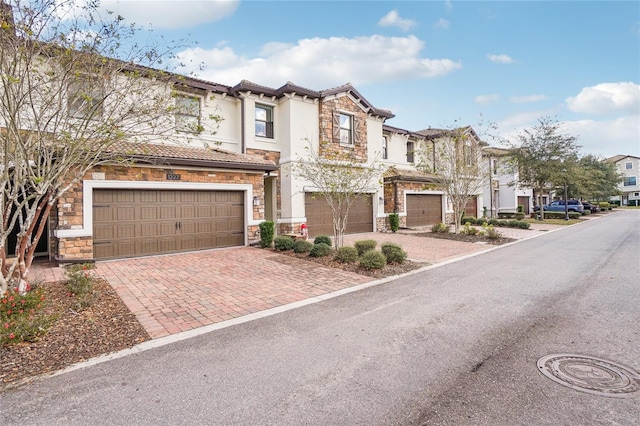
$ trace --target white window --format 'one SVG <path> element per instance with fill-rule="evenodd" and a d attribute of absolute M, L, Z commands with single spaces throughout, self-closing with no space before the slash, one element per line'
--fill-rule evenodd
<path fill-rule="evenodd" d="M 258 136 L 268 138 L 274 138 L 273 127 L 273 108 L 269 106 L 262 105 L 256 104 L 255 109 L 255 135 Z"/>
<path fill-rule="evenodd" d="M 353 145 L 353 119 L 351 115 L 343 114 L 339 114 L 339 126 L 340 124 L 339 133 L 339 139 L 341 144 L 346 145 Z"/>
<path fill-rule="evenodd" d="M 629 170 L 632 169 L 632 162 L 626 162 L 625 165 L 625 169 Z"/>
<path fill-rule="evenodd" d="M 406 147 L 406 154 L 407 162 L 410 163 L 414 163 L 414 155 L 415 149 L 414 142 L 409 141 L 411 142 L 407 142 Z"/>
<path fill-rule="evenodd" d="M 388 140 L 387 136 L 383 136 L 382 145 L 382 157 L 383 159 L 387 159 L 388 157 Z"/>
<path fill-rule="evenodd" d="M 81 76 L 69 84 L 67 93 L 69 114 L 74 117 L 88 119 L 98 119 L 102 117 L 103 113 L 103 108 L 105 96 L 104 91 L 104 87 L 101 81 L 98 77 L 88 76 Z"/>
<path fill-rule="evenodd" d="M 174 97 L 176 103 L 175 116 L 176 130 L 180 132 L 191 133 L 200 133 L 202 129 L 200 125 L 200 98 L 186 95 L 178 95 Z"/>

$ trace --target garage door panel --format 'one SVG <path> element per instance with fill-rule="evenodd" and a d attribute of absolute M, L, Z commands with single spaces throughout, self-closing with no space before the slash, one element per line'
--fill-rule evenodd
<path fill-rule="evenodd" d="M 114 190 L 112 190 L 112 195 L 113 197 L 112 202 L 121 203 L 134 203 L 135 201 L 135 194 L 131 192 L 125 192 Z"/>
<path fill-rule="evenodd" d="M 136 225 L 132 223 L 133 224 L 121 224 L 116 226 L 115 229 L 115 238 L 121 239 L 130 238 L 135 238 L 136 232 Z"/>
<path fill-rule="evenodd" d="M 176 252 L 199 249 L 243 245 L 245 236 L 244 213 L 244 193 L 239 191 L 186 191 L 99 189 L 94 191 L 94 231 L 94 256 L 98 259 L 116 258 Z"/>
<path fill-rule="evenodd" d="M 104 225 L 106 226 L 95 226 L 94 229 L 94 240 L 107 239 L 111 239 L 115 237 L 114 231 L 115 229 L 114 227 L 109 225 Z"/>
<path fill-rule="evenodd" d="M 135 220 L 135 208 L 132 206 L 121 206 L 116 209 L 115 213 L 115 217 L 117 220 L 122 221 Z"/>
<path fill-rule="evenodd" d="M 140 208 L 140 219 L 143 220 L 157 220 L 158 218 L 158 212 L 156 207 L 154 206 L 144 206 Z"/>

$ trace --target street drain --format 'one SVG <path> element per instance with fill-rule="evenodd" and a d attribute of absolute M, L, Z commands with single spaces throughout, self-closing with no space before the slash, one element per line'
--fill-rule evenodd
<path fill-rule="evenodd" d="M 537 363 L 540 372 L 549 378 L 563 385 L 573 389 L 602 396 L 624 398 L 640 396 L 640 374 L 629 368 L 613 362 L 596 358 L 573 354 L 556 354 L 541 357 Z"/>

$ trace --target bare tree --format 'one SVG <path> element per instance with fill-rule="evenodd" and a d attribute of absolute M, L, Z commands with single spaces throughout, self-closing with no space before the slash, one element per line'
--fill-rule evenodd
<path fill-rule="evenodd" d="M 291 165 L 291 172 L 299 178 L 310 183 L 318 196 L 323 196 L 331 210 L 332 218 L 334 245 L 336 249 L 343 245 L 344 234 L 348 223 L 349 212 L 355 201 L 365 193 L 373 191 L 375 179 L 381 180 L 382 167 L 375 160 L 368 163 L 354 161 L 351 155 L 334 150 L 322 149 L 322 142 L 319 151 L 323 151 L 322 155 L 314 150 L 310 142 L 306 149 L 307 155 Z"/>
<path fill-rule="evenodd" d="M 518 172 L 520 184 L 532 188 L 537 204 L 540 208 L 540 218 L 544 220 L 543 201 L 543 195 L 553 189 L 558 188 L 570 183 L 575 172 L 580 146 L 576 144 L 576 137 L 562 133 L 562 124 L 550 117 L 542 117 L 536 126 L 525 130 L 518 135 L 517 141 L 508 143 L 510 150 L 510 160 Z"/>
<path fill-rule="evenodd" d="M 121 16 L 108 15 L 109 20 L 100 20 L 95 2 L 87 2 L 79 8 L 73 0 L 13 0 L 13 8 L 0 0 L 0 145 L 0 207 L 2 222 L 0 232 L 0 296 L 11 286 L 24 285 L 38 240 L 42 237 L 51 210 L 59 199 L 94 167 L 101 164 L 127 164 L 132 144 L 137 142 L 142 150 L 146 143 L 167 140 L 175 134 L 174 112 L 182 107 L 174 99 L 174 86 L 181 83 L 177 76 L 159 70 L 171 50 L 162 50 L 156 45 L 139 46 L 134 39 L 137 29 L 126 24 Z M 17 230 L 16 252 L 7 253 L 8 239 L 13 230 Z"/>
<path fill-rule="evenodd" d="M 424 146 L 419 152 L 417 168 L 425 172 L 436 174 L 440 189 L 444 192 L 453 210 L 455 234 L 459 232 L 461 220 L 464 214 L 467 204 L 475 197 L 482 192 L 486 179 L 482 166 L 482 145 L 486 145 L 472 128 L 468 126 L 444 130 L 436 134 L 432 144 Z"/>

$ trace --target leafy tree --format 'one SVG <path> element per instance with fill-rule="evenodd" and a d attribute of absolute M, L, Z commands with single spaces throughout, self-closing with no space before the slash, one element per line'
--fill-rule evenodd
<path fill-rule="evenodd" d="M 615 164 L 607 161 L 600 157 L 589 154 L 582 157 L 578 160 L 575 180 L 570 192 L 571 197 L 588 200 L 608 200 L 611 195 L 615 195 L 619 193 L 619 184 L 623 180 L 623 176 L 615 166 Z"/>
<path fill-rule="evenodd" d="M 375 181 L 381 178 L 382 168 L 375 160 L 365 163 L 354 160 L 350 153 L 332 149 L 328 149 L 329 142 L 320 142 L 320 148 L 317 152 L 310 142 L 306 149 L 306 155 L 300 158 L 290 166 L 293 174 L 299 178 L 310 183 L 316 190 L 315 194 L 324 198 L 329 206 L 332 214 L 333 236 L 334 249 L 342 247 L 350 210 L 354 203 L 363 193 L 370 192 L 374 187 Z"/>
<path fill-rule="evenodd" d="M 181 107 L 174 99 L 174 86 L 182 83 L 181 77 L 159 70 L 163 65 L 163 59 L 170 55 L 171 48 L 164 49 L 155 44 L 139 45 L 134 39 L 138 29 L 125 23 L 121 16 L 109 15 L 105 21 L 99 18 L 97 2 L 85 2 L 80 7 L 74 0 L 13 0 L 13 8 L 0 0 L 0 209 L 2 221 L 0 231 L 0 296 L 11 286 L 24 287 L 37 243 L 42 236 L 51 210 L 70 188 L 76 186 L 93 167 L 102 164 L 127 164 L 134 145 L 137 156 L 144 155 L 144 145 L 151 141 L 167 141 L 175 135 L 174 113 Z M 8 238 L 15 228 L 18 233 L 15 253 L 7 253 Z"/>
<path fill-rule="evenodd" d="M 518 171 L 519 181 L 522 186 L 532 188 L 537 204 L 543 206 L 542 196 L 550 191 L 572 183 L 577 173 L 577 163 L 580 146 L 576 144 L 576 137 L 562 133 L 562 124 L 549 117 L 541 117 L 537 125 L 523 131 L 518 136 L 516 142 L 506 142 L 510 147 L 510 160 Z M 541 208 L 541 218 L 544 219 L 544 213 Z"/>
<path fill-rule="evenodd" d="M 421 149 L 419 156 L 420 160 L 416 167 L 427 173 L 436 173 L 439 185 L 452 207 L 454 215 L 454 232 L 458 233 L 460 229 L 460 224 L 467 205 L 474 197 L 481 193 L 486 180 L 482 165 L 482 148 L 485 144 L 470 126 L 444 130 L 438 135 L 431 146 L 427 145 Z"/>

